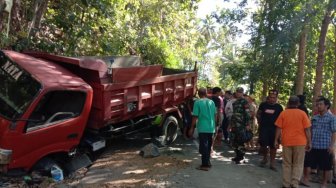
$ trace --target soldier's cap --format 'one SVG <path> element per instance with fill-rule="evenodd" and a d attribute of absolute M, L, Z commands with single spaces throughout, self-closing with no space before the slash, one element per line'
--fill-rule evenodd
<path fill-rule="evenodd" d="M 244 93 L 244 88 L 240 87 L 237 87 L 236 92 L 240 93 Z"/>
<path fill-rule="evenodd" d="M 268 94 L 270 95 L 271 94 L 275 94 L 277 97 L 278 95 L 279 94 L 277 90 L 273 89 L 271 90 L 269 90 Z"/>

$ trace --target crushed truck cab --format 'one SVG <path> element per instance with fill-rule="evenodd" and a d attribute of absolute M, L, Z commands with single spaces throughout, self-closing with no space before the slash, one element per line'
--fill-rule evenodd
<path fill-rule="evenodd" d="M 51 153 L 68 152 L 79 144 L 90 112 L 93 94 L 92 88 L 83 80 L 64 68 L 54 63 L 41 60 L 20 53 L 9 51 L 3 51 L 0 55 L 0 77 L 1 82 L 0 101 L 1 105 L 0 116 L 0 148 L 11 151 L 10 162 L 8 166 L 9 169 L 16 168 L 30 169 L 40 158 Z M 7 158 L 1 153 L 1 158 Z M 14 73 L 15 71 L 20 73 Z"/>
<path fill-rule="evenodd" d="M 197 71 L 189 71 L 166 69 L 161 65 L 145 66 L 113 67 L 110 57 L 80 57 L 76 58 L 60 56 L 44 53 L 31 52 L 21 53 L 3 50 L 0 54 L 0 162 L 3 170 L 18 169 L 30 170 L 37 162 L 46 157 L 53 156 L 67 156 L 76 151 L 80 147 L 86 144 L 90 145 L 93 152 L 105 146 L 104 139 L 117 137 L 152 128 L 159 129 L 159 135 L 164 135 L 167 143 L 174 141 L 178 127 L 182 126 L 182 114 L 179 110 L 179 106 L 194 96 L 196 87 Z"/>

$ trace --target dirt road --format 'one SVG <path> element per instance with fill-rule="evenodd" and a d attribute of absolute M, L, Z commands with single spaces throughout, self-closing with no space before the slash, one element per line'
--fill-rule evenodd
<path fill-rule="evenodd" d="M 144 158 L 139 155 L 140 148 L 151 142 L 150 138 L 144 140 L 144 135 L 140 135 L 122 140 L 113 141 L 107 149 L 99 157 L 89 169 L 82 169 L 60 183 L 53 183 L 52 179 L 47 179 L 41 184 L 32 186 L 39 187 L 52 187 L 65 188 L 72 187 L 87 188 L 132 187 L 138 187 L 159 188 L 163 187 L 182 188 L 246 188 L 277 188 L 281 187 L 281 162 L 279 158 L 277 162 L 278 173 L 267 168 L 262 168 L 258 166 L 261 157 L 255 152 L 247 152 L 246 157 L 247 163 L 239 165 L 234 164 L 230 159 L 234 154 L 233 150 L 226 144 L 215 147 L 216 152 L 213 156 L 212 161 L 213 166 L 210 171 L 200 171 L 195 169 L 200 163 L 200 156 L 198 153 L 198 144 L 197 140 L 185 140 L 180 136 L 172 146 L 159 149 L 161 156 L 153 158 Z M 4 183 L 0 181 L 0 187 L 24 187 L 25 184 L 21 177 Z M 318 188 L 318 184 L 311 183 L 311 188 Z M 336 187 L 333 183 L 328 187 Z"/>
<path fill-rule="evenodd" d="M 234 154 L 231 148 L 226 144 L 216 147 L 216 152 L 212 160 L 213 168 L 209 171 L 200 171 L 195 169 L 200 163 L 200 157 L 198 153 L 198 145 L 197 140 L 185 140 L 179 137 L 175 144 L 170 147 L 161 149 L 161 156 L 154 158 L 142 158 L 138 153 L 141 147 L 151 142 L 150 140 L 135 138 L 131 138 L 113 143 L 111 147 L 96 161 L 89 170 L 80 177 L 76 179 L 69 179 L 56 187 L 175 187 L 173 188 L 197 187 L 201 188 L 208 187 L 212 187 L 237 188 L 242 187 L 257 188 L 261 187 L 270 188 L 276 188 L 281 187 L 281 162 L 279 159 L 277 163 L 278 172 L 273 171 L 268 168 L 262 168 L 257 166 L 260 159 L 256 152 L 248 152 L 246 156 L 247 160 L 246 164 L 237 165 L 232 163 L 230 159 Z M 311 183 L 312 188 L 319 187 L 318 185 Z M 329 187 L 334 187 L 334 184 L 330 184 Z"/>

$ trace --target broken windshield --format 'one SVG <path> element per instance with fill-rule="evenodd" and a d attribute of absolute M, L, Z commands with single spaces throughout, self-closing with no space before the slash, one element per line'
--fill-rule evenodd
<path fill-rule="evenodd" d="M 37 94 L 41 88 L 41 84 L 34 79 L 30 74 L 23 69 L 17 64 L 11 60 L 0 50 L 0 115 L 8 119 L 12 119 L 21 117 L 21 116 Z"/>

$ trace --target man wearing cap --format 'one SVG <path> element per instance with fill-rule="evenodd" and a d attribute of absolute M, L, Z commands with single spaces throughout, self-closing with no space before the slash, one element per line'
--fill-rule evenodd
<path fill-rule="evenodd" d="M 274 147 L 277 148 L 279 147 L 279 139 L 281 134 L 281 143 L 283 147 L 283 179 L 282 183 L 284 188 L 298 188 L 299 186 L 300 179 L 303 169 L 304 162 L 305 150 L 309 151 L 311 147 L 311 141 L 310 122 L 307 116 L 303 110 L 298 109 L 299 102 L 299 98 L 296 96 L 290 96 L 287 107 L 285 111 L 281 112 L 275 123 L 276 127 L 276 135 L 274 141 Z"/>
<path fill-rule="evenodd" d="M 240 87 L 239 86 L 236 90 L 236 97 L 237 97 L 236 101 L 232 104 L 233 108 L 233 113 L 232 115 L 230 125 L 231 123 L 231 135 L 232 145 L 234 149 L 236 156 L 232 159 L 236 164 L 240 164 L 240 161 L 244 159 L 245 152 L 245 148 L 244 143 L 241 138 L 242 138 L 246 131 L 246 130 L 250 130 L 250 117 L 249 106 L 248 102 L 244 97 L 244 89 Z"/>
<path fill-rule="evenodd" d="M 268 155 L 268 151 L 269 149 L 270 157 L 270 169 L 276 171 L 275 163 L 276 149 L 274 146 L 274 142 L 275 134 L 276 129 L 275 122 L 278 117 L 283 110 L 282 106 L 281 105 L 277 103 L 278 91 L 276 90 L 270 90 L 268 96 L 268 100 L 265 102 L 261 103 L 257 112 L 257 118 L 259 125 L 259 143 L 261 147 L 260 150 L 263 156 L 263 158 L 260 164 L 261 167 L 265 167 L 268 161 L 267 157 Z"/>

